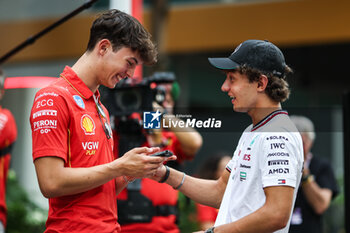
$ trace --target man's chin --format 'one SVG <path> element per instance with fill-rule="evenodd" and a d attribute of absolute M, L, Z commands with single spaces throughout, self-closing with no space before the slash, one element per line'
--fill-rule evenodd
<path fill-rule="evenodd" d="M 248 111 L 246 108 L 238 107 L 233 106 L 233 110 L 236 112 L 245 113 Z"/>

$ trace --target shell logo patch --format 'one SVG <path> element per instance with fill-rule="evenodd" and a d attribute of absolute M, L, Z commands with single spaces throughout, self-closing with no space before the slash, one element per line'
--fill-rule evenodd
<path fill-rule="evenodd" d="M 92 118 L 92 117 L 87 114 L 84 114 L 81 118 L 81 127 L 84 131 L 85 135 L 94 135 L 95 133 L 95 124 Z"/>

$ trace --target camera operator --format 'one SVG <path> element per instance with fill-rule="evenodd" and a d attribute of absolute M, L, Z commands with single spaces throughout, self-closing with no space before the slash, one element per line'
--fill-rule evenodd
<path fill-rule="evenodd" d="M 136 232 L 134 233 L 145 232 L 159 232 L 179 233 L 180 231 L 177 225 L 177 219 L 178 211 L 177 207 L 178 197 L 178 191 L 164 183 L 159 183 L 153 180 L 147 178 L 143 178 L 132 183 L 118 195 L 118 215 L 120 220 L 122 232 L 127 233 Z M 144 146 L 159 147 L 163 150 L 171 150 L 177 157 L 177 164 L 172 164 L 172 166 L 179 166 L 183 161 L 192 159 L 200 148 L 202 144 L 202 137 L 197 131 L 191 128 L 169 128 L 169 130 L 161 129 L 154 129 L 151 131 L 143 131 L 143 135 L 145 139 Z M 164 90 L 164 101 L 159 104 L 154 103 L 154 110 L 160 110 L 161 112 L 170 114 L 173 113 L 175 102 L 179 95 L 179 87 L 177 82 L 170 83 L 158 84 L 156 88 Z M 173 118 L 173 120 L 181 120 L 179 119 Z"/>

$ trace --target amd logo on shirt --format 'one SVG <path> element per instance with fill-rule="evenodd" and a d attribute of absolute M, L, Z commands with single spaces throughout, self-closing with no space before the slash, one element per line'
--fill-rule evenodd
<path fill-rule="evenodd" d="M 289 168 L 277 168 L 275 169 L 270 169 L 268 174 L 274 174 L 278 173 L 281 174 L 285 174 L 289 173 Z"/>

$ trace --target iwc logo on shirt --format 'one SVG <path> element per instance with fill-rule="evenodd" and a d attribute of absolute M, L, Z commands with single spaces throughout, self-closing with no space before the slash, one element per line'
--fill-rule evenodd
<path fill-rule="evenodd" d="M 95 124 L 92 118 L 92 117 L 87 114 L 84 114 L 81 118 L 81 127 L 84 131 L 85 135 L 94 135 L 95 133 Z"/>

